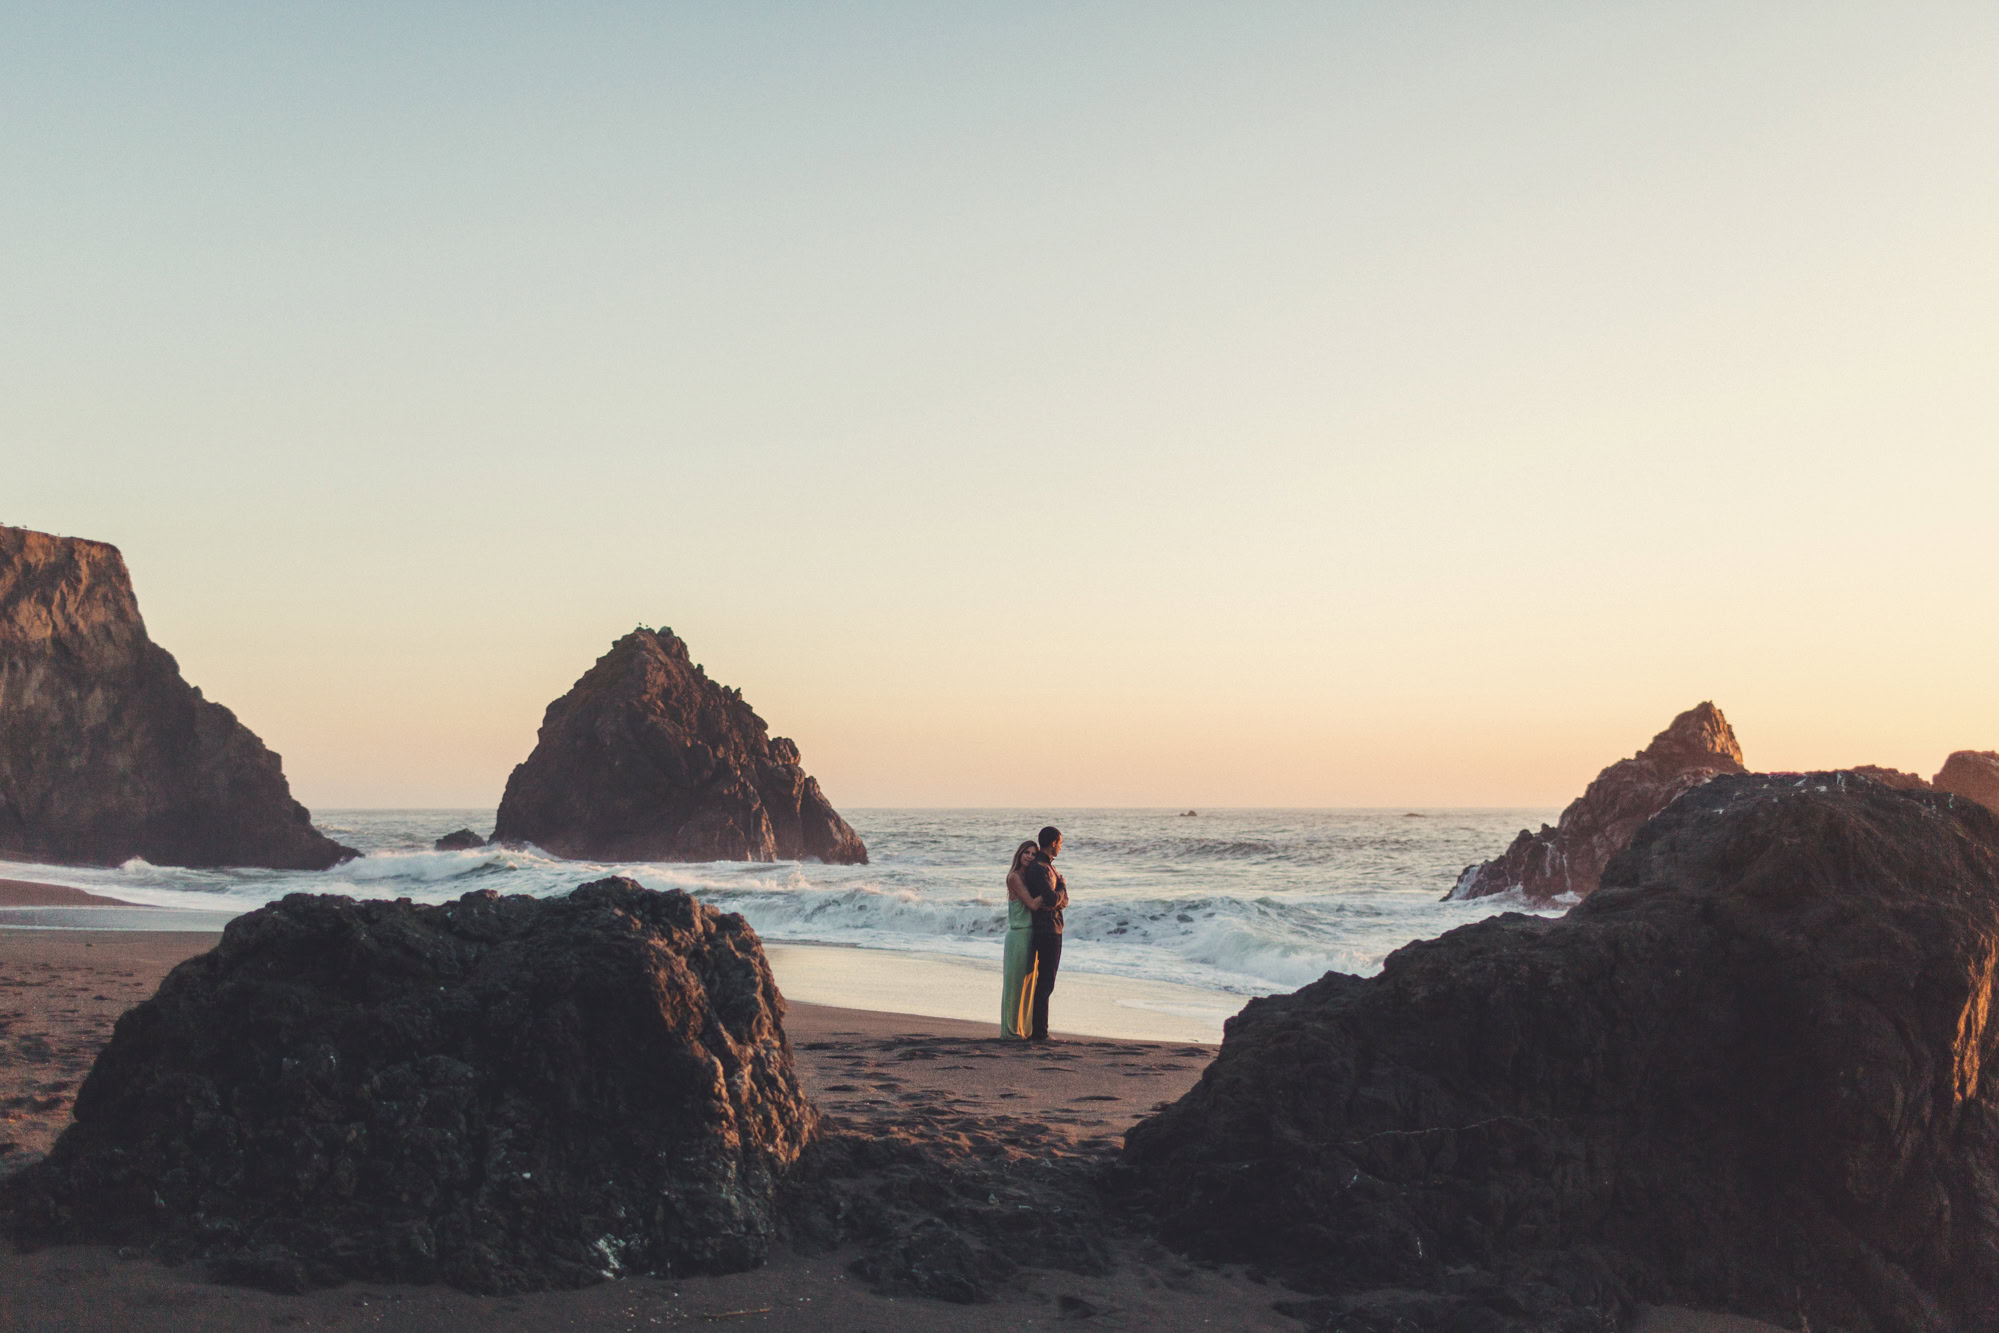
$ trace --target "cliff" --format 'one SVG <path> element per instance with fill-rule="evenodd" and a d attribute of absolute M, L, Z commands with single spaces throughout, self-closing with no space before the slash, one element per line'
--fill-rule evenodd
<path fill-rule="evenodd" d="M 533 753 L 510 774 L 496 818 L 495 841 L 532 843 L 560 856 L 601 860 L 770 860 L 814 858 L 831 863 L 866 863 L 866 847 L 801 767 L 794 742 L 768 736 L 766 724 L 736 691 L 710 680 L 673 631 L 639 628 L 622 638 L 562 697 L 548 706 Z"/>
<path fill-rule="evenodd" d="M 117 864 L 136 856 L 156 864 L 320 869 L 356 854 L 316 832 L 306 809 L 292 799 L 279 759 L 224 706 L 209 701 L 183 680 L 173 657 L 148 638 L 121 553 L 107 544 L 0 526 L 0 856 L 64 863 Z"/>
<path fill-rule="evenodd" d="M 1294 994 L 1254 1000 L 1228 1026 L 1220 1053 L 1192 1092 L 1128 1133 L 1124 1160 L 1170 1244 L 1211 1259 L 1247 1261 L 1327 1297 L 1324 1328 L 1531 1331 L 1623 1327 L 1637 1301 L 1731 1310 L 1788 1326 L 1876 1333 L 1990 1329 L 1999 1306 L 1999 1081 L 1983 1077 L 1999 1057 L 1992 960 L 1999 956 L 1999 817 L 1945 793 L 1898 789 L 1849 773 L 1720 776 L 1679 796 L 1605 869 L 1600 890 L 1558 920 L 1505 913 L 1397 951 L 1370 980 L 1333 972 Z"/>
<path fill-rule="evenodd" d="M 1636 830 L 1685 791 L 1717 775 L 1744 772 L 1743 755 L 1728 722 L 1710 701 L 1680 714 L 1637 755 L 1610 765 L 1563 811 L 1555 827 L 1544 825 L 1538 833 L 1523 830 L 1501 857 L 1466 868 L 1446 899 L 1470 899 L 1518 888 L 1527 898 L 1544 901 L 1566 893 L 1582 897 L 1594 892 L 1605 864 L 1629 844 Z"/>

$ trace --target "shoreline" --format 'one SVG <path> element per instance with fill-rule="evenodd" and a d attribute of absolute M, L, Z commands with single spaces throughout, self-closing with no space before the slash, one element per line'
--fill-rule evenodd
<path fill-rule="evenodd" d="M 733 1275 L 678 1279 L 630 1278 L 581 1289 L 494 1298 L 450 1289 L 361 1282 L 292 1296 L 208 1283 L 197 1266 L 175 1268 L 102 1246 L 57 1247 L 25 1255 L 0 1244 L 0 1325 L 26 1333 L 142 1329 L 376 1328 L 421 1333 L 551 1327 L 587 1330 L 731 1326 L 839 1333 L 908 1333 L 936 1329 L 988 1333 L 1081 1318 L 1106 1328 L 1304 1332 L 1309 1326 L 1276 1307 L 1308 1299 L 1241 1267 L 1192 1263 L 1144 1237 L 1115 1238 L 1110 1272 L 1089 1276 L 1054 1270 L 1024 1269 L 983 1305 L 957 1305 L 920 1297 L 880 1295 L 845 1267 L 855 1252 L 779 1244 L 764 1267 Z M 1048 1159 L 1111 1161 L 1132 1124 L 1193 1086 L 1215 1052 L 1210 1044 L 1068 1035 L 1045 1047 L 1004 1041 L 993 1023 L 787 1000 L 785 1024 L 801 1086 L 820 1109 L 828 1131 L 952 1144 L 968 1135 L 1000 1136 Z M 0 1081 L 0 1175 L 43 1154 L 68 1121 L 71 1101 L 120 1013 L 153 993 L 167 970 L 213 945 L 214 933 L 14 929 L 0 935 Z M 1636 1333 L 1767 1333 L 1771 1327 L 1731 1316 L 1654 1308 L 1640 1312 Z"/>

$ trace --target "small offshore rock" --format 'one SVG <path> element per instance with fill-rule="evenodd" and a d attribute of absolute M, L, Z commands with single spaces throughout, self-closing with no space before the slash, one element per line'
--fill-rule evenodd
<path fill-rule="evenodd" d="M 487 845 L 487 839 L 469 829 L 461 829 L 442 836 L 435 840 L 433 846 L 436 851 L 457 851 L 478 849 Z"/>

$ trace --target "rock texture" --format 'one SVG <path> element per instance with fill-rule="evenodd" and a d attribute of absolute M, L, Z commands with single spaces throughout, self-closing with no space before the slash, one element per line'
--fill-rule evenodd
<path fill-rule="evenodd" d="M 435 851 L 455 851 L 476 849 L 486 845 L 487 839 L 469 829 L 461 829 L 442 836 L 435 840 L 433 846 Z"/>
<path fill-rule="evenodd" d="M 1125 1157 L 1174 1245 L 1217 1258 L 1250 1260 L 1328 1295 L 1324 1326 L 1343 1330 L 1612 1329 L 1636 1300 L 1728 1309 L 1791 1326 L 1879 1333 L 1994 1328 L 1999 1311 L 1999 869 L 1999 817 L 1948 794 L 1897 790 L 1851 774 L 1723 775 L 1680 796 L 1609 865 L 1598 892 L 1558 920 L 1508 913 L 1399 950 L 1373 980 L 1333 973 L 1294 994 L 1253 1001 L 1229 1026 L 1218 1058 L 1189 1095 L 1129 1133 Z"/>
<path fill-rule="evenodd" d="M 1972 800 L 1995 812 L 1999 812 L 1999 753 L 1966 750 L 1952 753 L 1933 781 L 1936 789 Z"/>
<path fill-rule="evenodd" d="M 1908 790 L 1931 790 L 1932 784 L 1918 775 L 1900 770 L 1873 765 L 1858 765 L 1847 771 L 1897 789 Z"/>
<path fill-rule="evenodd" d="M 1556 826 L 1543 825 L 1538 834 L 1524 829 L 1501 857 L 1465 868 L 1446 899 L 1468 899 L 1518 889 L 1530 900 L 1543 901 L 1567 894 L 1583 898 L 1596 890 L 1604 865 L 1627 846 L 1638 828 L 1685 791 L 1719 774 L 1744 772 L 1743 754 L 1724 716 L 1710 701 L 1680 714 L 1635 757 L 1620 761 L 1603 770 L 1584 792 L 1563 811 Z"/>
<path fill-rule="evenodd" d="M 78 1095 L 74 1123 L 47 1157 L 4 1185 L 20 1241 L 150 1244 L 166 1258 L 205 1257 L 219 1277 L 289 1290 L 352 1279 L 451 1283 L 489 1293 L 583 1284 L 612 1274 L 734 1271 L 763 1261 L 773 1230 L 776 1187 L 815 1129 L 780 1022 L 784 1007 L 755 935 L 738 916 L 611 878 L 552 901 L 474 893 L 440 907 L 297 894 L 231 922 L 217 948 L 174 969 L 155 996 L 125 1013 Z"/>
<path fill-rule="evenodd" d="M 111 545 L 0 526 L 0 855 L 50 862 L 116 864 L 136 856 L 157 864 L 320 869 L 357 854 L 316 832 L 306 809 L 292 799 L 278 758 L 226 708 L 205 699 L 182 679 L 174 658 L 148 639 L 123 559 Z"/>
<path fill-rule="evenodd" d="M 622 638 L 545 715 L 534 752 L 510 776 L 496 817 L 495 841 L 532 843 L 560 856 L 601 860 L 769 860 L 814 858 L 831 863 L 866 863 L 866 847 L 800 766 L 795 743 L 767 736 L 767 726 L 736 691 L 712 682 L 672 631 L 640 628 Z"/>

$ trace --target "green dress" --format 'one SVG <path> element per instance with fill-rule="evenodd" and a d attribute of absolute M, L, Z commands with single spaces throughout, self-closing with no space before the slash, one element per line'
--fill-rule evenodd
<path fill-rule="evenodd" d="M 1032 940 L 1033 915 L 1031 910 L 1017 900 L 1008 898 L 1008 924 L 1004 952 L 1001 1024 L 1004 1037 L 1025 1040 L 1031 1035 L 1033 998 L 1035 982 Z"/>

